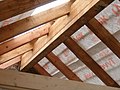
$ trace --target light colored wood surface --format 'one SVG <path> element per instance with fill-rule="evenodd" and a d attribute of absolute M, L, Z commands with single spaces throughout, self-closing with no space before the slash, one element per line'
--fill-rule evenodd
<path fill-rule="evenodd" d="M 0 63 L 3 63 L 10 60 L 11 59 L 12 59 L 20 55 L 21 55 L 30 50 L 34 48 L 33 47 L 32 43 L 27 43 L 29 44 L 26 44 L 22 46 L 11 51 L 0 56 Z"/>
<path fill-rule="evenodd" d="M 0 55 L 1 55 L 14 49 L 29 42 L 33 40 L 48 34 L 49 33 L 49 29 L 51 25 L 52 24 L 48 23 L 43 26 L 34 30 L 24 34 L 18 37 L 14 38 L 12 38 L 12 39 L 5 42 L 1 44 L 0 45 Z"/>
<path fill-rule="evenodd" d="M 97 0 L 98 1 L 94 0 L 88 0 L 84 1 L 84 0 L 79 1 L 81 0 L 76 0 L 76 2 L 74 2 L 74 3 L 71 7 L 71 11 L 69 15 L 70 16 L 65 16 L 59 19 L 51 26 L 49 35 L 45 37 L 38 41 L 36 45 L 40 45 L 39 46 L 38 50 L 35 50 L 36 51 L 38 52 L 36 53 L 35 53 L 30 57 L 32 58 L 28 60 L 26 64 L 22 64 L 21 66 L 21 70 L 25 68 L 25 67 L 29 65 L 30 66 L 32 66 L 41 59 L 43 58 L 43 55 L 44 57 L 46 53 L 45 51 L 45 54 L 43 53 L 42 52 L 53 42 L 61 35 L 74 23 L 83 15 L 94 5 L 99 1 Z M 40 54 L 42 53 L 42 54 L 40 57 L 39 53 Z M 23 59 L 22 61 L 24 61 Z M 34 49 L 33 51 L 34 52 Z"/>
<path fill-rule="evenodd" d="M 114 88 L 105 86 L 101 86 L 95 85 L 85 84 L 80 82 L 68 80 L 63 80 L 55 78 L 47 77 L 48 76 L 43 76 L 31 74 L 21 72 L 13 71 L 4 70 L 0 70 L 0 87 L 8 88 L 8 90 L 9 90 L 10 87 L 13 90 L 120 90 L 119 88 Z"/>
<path fill-rule="evenodd" d="M 20 20 L 16 22 L 1 28 L 0 29 L 0 34 L 1 32 L 0 38 L 0 42 L 1 42 L 8 39 L 13 37 L 24 32 L 29 30 L 35 27 L 48 22 L 55 19 L 60 17 L 61 16 L 68 14 L 70 11 L 70 4 L 71 4 L 70 2 L 66 2 L 65 4 L 60 5 L 48 10 L 41 12 L 37 14 L 24 19 Z"/>
<path fill-rule="evenodd" d="M 2 64 L 0 64 L 0 69 L 4 69 L 8 68 L 8 67 L 13 65 L 21 61 L 21 56 L 19 56 L 17 57 L 12 59 Z"/>

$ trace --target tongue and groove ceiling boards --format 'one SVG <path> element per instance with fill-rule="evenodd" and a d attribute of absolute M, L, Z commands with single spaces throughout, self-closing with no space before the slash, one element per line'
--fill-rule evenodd
<path fill-rule="evenodd" d="M 115 87 L 120 87 L 120 56 L 120 42 L 119 44 L 120 38 L 120 0 L 70 0 L 72 1 L 66 0 L 25 0 L 21 1 L 17 0 L 4 0 L 0 2 L 0 69 L 9 69 L 13 67 L 17 68 L 20 71 L 26 72 L 37 73 L 41 75 L 52 77 L 57 77 L 61 79 L 73 80 L 81 82 L 96 84 L 101 85 L 105 85 Z M 45 5 L 50 5 L 50 1 L 52 7 L 45 9 Z M 38 6 L 42 6 L 38 8 Z M 59 3 L 59 5 L 56 4 Z"/>

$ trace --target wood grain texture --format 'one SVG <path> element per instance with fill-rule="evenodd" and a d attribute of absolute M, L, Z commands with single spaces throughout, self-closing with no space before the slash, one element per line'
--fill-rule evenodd
<path fill-rule="evenodd" d="M 33 66 L 34 68 L 40 75 L 48 76 L 52 77 L 51 76 L 43 67 L 38 64 L 36 64 Z"/>
<path fill-rule="evenodd" d="M 90 22 L 86 24 L 90 29 L 103 43 L 110 49 L 111 49 L 111 50 L 115 55 L 116 53 L 116 57 L 117 55 L 120 59 L 120 44 L 118 40 L 111 34 L 110 33 L 109 31 L 105 29 L 105 27 L 100 24 L 94 17 L 93 19 L 89 21 Z"/>
<path fill-rule="evenodd" d="M 48 34 L 49 33 L 49 29 L 51 25 L 51 23 L 48 23 L 43 26 L 34 30 L 24 34 L 16 38 L 13 38 L 7 41 L 2 43 L 1 45 L 0 43 L 0 55 L 1 55 L 12 50 L 25 44 L 31 42 L 31 41 L 41 37 Z"/>
<path fill-rule="evenodd" d="M 85 5 L 82 3 L 83 4 L 79 4 L 79 0 L 77 3 L 77 1 L 74 3 L 73 3 L 72 7 L 76 6 L 75 10 L 74 8 L 73 11 L 76 11 L 76 9 L 77 8 L 80 8 L 78 9 L 77 9 L 78 11 L 80 10 L 81 14 L 80 12 L 76 17 L 77 17 L 77 20 L 71 24 L 65 25 L 67 27 L 62 27 L 62 28 L 61 32 L 62 30 L 65 32 L 63 33 L 60 35 L 59 35 L 58 39 L 57 37 L 55 41 L 54 38 L 51 43 L 50 41 L 49 45 L 47 44 L 40 50 L 42 51 L 39 51 L 36 55 L 32 56 L 34 57 L 30 59 L 32 60 L 29 60 L 26 64 L 21 66 L 21 70 L 24 71 L 25 71 L 31 67 L 40 60 L 53 50 L 55 48 L 64 41 L 71 35 L 86 23 L 96 15 L 108 5 L 112 2 L 113 2 L 113 0 L 109 0 L 105 3 L 103 2 L 107 0 L 103 0 L 97 1 L 95 0 L 95 1 L 93 0 L 90 4 L 90 1 L 88 5 L 84 7 L 84 8 L 83 10 L 82 5 Z M 68 19 L 64 20 L 66 19 L 64 17 L 63 19 L 58 21 L 57 23 L 59 27 L 56 27 L 56 30 L 62 26 L 60 25 L 64 26 L 61 24 L 61 25 L 58 23 L 65 22 Z M 48 42 L 45 39 L 44 37 L 45 42 Z M 87 4 L 84 0 L 83 2 Z M 78 3 L 78 5 L 75 4 Z M 81 6 L 81 8 L 78 7 Z M 71 11 L 70 14 L 71 16 Z M 86 14 L 85 12 L 86 10 Z M 70 22 L 69 20 L 68 22 Z"/>
<path fill-rule="evenodd" d="M 32 43 L 27 43 L 29 44 L 26 44 L 11 51 L 0 56 L 0 64 L 10 60 L 11 59 L 12 59 L 25 53 L 33 49 L 33 47 Z"/>
<path fill-rule="evenodd" d="M 9 25 L 5 26 L 1 28 L 0 29 L 0 35 L 1 33 L 0 38 L 0 42 L 4 41 L 5 40 L 9 39 L 13 37 L 29 30 L 41 25 L 42 24 L 43 24 L 55 19 L 67 14 L 70 12 L 70 2 L 68 2 L 59 6 L 57 6 L 48 10 L 41 12 L 40 13 L 33 16 L 31 16 L 27 18 L 23 19 Z"/>
<path fill-rule="evenodd" d="M 20 14 L 21 14 L 27 11 L 37 8 L 39 6 L 49 3 L 53 1 L 56 1 L 54 0 L 2 0 L 4 1 L 0 2 L 0 21 L 4 20 L 17 15 Z"/>
<path fill-rule="evenodd" d="M 4 70 L 0 70 L 0 87 L 3 88 L 7 89 L 8 90 L 120 90 L 119 88 L 116 88 L 104 86 L 95 85 L 87 84 L 75 81 L 67 80 L 63 80 L 56 78 L 49 77 L 43 76 L 32 74 L 25 73 L 16 71 Z"/>
<path fill-rule="evenodd" d="M 56 47 L 66 39 L 67 37 L 68 36 L 72 35 L 75 31 L 76 31 L 83 25 L 85 24 L 79 21 L 83 20 L 81 18 L 85 17 L 89 20 L 90 19 L 95 15 L 103 9 L 100 9 L 98 10 L 99 5 L 100 7 L 100 2 L 98 3 L 96 2 L 99 2 L 95 0 L 89 0 L 83 1 L 85 0 L 81 1 L 77 0 L 76 3 L 75 1 L 71 7 L 71 11 L 69 15 L 70 16 L 65 16 L 57 20 L 54 24 L 55 25 L 52 25 L 50 30 L 51 32 L 48 37 L 45 37 L 42 39 L 40 41 L 37 45 L 40 45 L 42 42 L 42 44 L 39 48 L 36 54 L 32 55 L 32 57 L 26 64 L 22 65 L 21 66 L 21 70 L 25 71 L 26 70 L 33 66 L 35 64 L 49 53 Z M 92 12 L 94 11 L 97 13 L 92 14 L 90 17 L 86 16 Z M 96 3 L 97 3 L 97 4 L 94 8 L 91 9 L 90 8 L 95 5 Z M 63 37 L 62 34 L 65 34 Z M 78 7 L 82 6 L 81 7 L 81 8 Z M 88 12 L 88 13 L 85 12 L 89 11 Z M 103 6 L 103 1 L 102 4 Z M 90 11 L 88 10 L 90 9 Z M 97 9 L 98 11 L 96 11 Z M 66 37 L 64 37 L 65 35 Z"/>
<path fill-rule="evenodd" d="M 92 71 L 103 81 L 106 85 L 114 87 L 120 87 L 106 72 L 102 69 L 103 68 L 99 66 L 86 52 L 76 43 L 73 39 L 69 37 L 64 43 L 79 59 Z"/>
<path fill-rule="evenodd" d="M 68 79 L 77 81 L 81 81 L 82 82 L 82 80 L 80 80 L 80 78 L 75 74 L 73 73 L 75 72 L 71 72 L 73 71 L 69 69 L 56 55 L 55 57 L 55 54 L 51 52 L 52 53 L 49 53 L 46 57 L 53 65 L 65 75 Z"/>
<path fill-rule="evenodd" d="M 21 56 L 19 56 L 17 57 L 12 59 L 2 64 L 0 64 L 0 69 L 5 69 L 21 61 Z"/>

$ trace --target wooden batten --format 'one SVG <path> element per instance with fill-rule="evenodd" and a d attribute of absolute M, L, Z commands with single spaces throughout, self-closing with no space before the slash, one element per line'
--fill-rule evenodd
<path fill-rule="evenodd" d="M 75 72 L 71 72 L 73 71 L 69 69 L 58 57 L 53 54 L 55 53 L 50 52 L 52 53 L 49 53 L 46 57 L 53 65 L 65 75 L 68 79 L 78 81 L 83 81 L 81 80 L 80 79 L 76 74 L 73 73 Z"/>
<path fill-rule="evenodd" d="M 52 77 L 51 76 L 43 67 L 38 64 L 35 64 L 33 67 L 40 75 L 48 76 Z"/>
<path fill-rule="evenodd" d="M 106 84 L 106 85 L 114 87 L 120 87 L 106 72 L 90 57 L 76 42 L 71 38 L 69 38 L 64 42 L 64 43 L 78 58 L 92 71 Z"/>
<path fill-rule="evenodd" d="M 111 35 L 109 31 L 105 29 L 105 27 L 100 24 L 94 17 L 93 19 L 88 22 L 90 23 L 87 23 L 87 25 L 94 34 L 105 44 L 108 48 L 112 50 L 113 54 L 114 52 L 120 59 L 120 45 L 119 40 L 118 42 L 116 38 L 115 40 L 115 38 L 112 34 Z"/>

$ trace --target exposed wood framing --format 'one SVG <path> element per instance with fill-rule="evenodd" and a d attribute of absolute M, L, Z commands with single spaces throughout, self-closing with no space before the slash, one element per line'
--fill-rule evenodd
<path fill-rule="evenodd" d="M 43 26 L 34 30 L 27 33 L 16 38 L 12 38 L 11 40 L 4 42 L 1 44 L 0 45 L 0 55 L 1 55 L 16 48 L 29 42 L 33 40 L 48 34 L 49 33 L 49 29 L 52 23 L 48 23 Z"/>
<path fill-rule="evenodd" d="M 31 16 L 29 17 L 16 22 L 1 28 L 0 29 L 0 34 L 1 32 L 0 38 L 0 42 L 1 42 L 8 39 L 13 37 L 26 31 L 28 31 L 28 30 L 40 25 L 46 23 L 59 17 L 67 14 L 70 12 L 70 4 L 72 3 L 68 2 L 66 3 L 61 5 L 45 11 L 41 12 L 40 13 L 33 16 Z"/>
<path fill-rule="evenodd" d="M 70 36 L 71 35 L 81 27 L 85 23 L 95 16 L 98 13 L 105 7 L 108 5 L 102 1 L 92 0 L 85 0 L 87 1 L 81 0 L 82 1 L 77 0 L 72 6 L 71 11 L 69 17 L 67 16 L 63 17 L 55 22 L 51 27 L 50 31 L 52 31 L 55 33 L 49 34 L 49 36 L 42 39 L 40 43 L 37 44 L 41 44 L 41 43 L 44 45 L 39 46 L 39 51 L 35 54 L 34 54 L 32 58 L 28 60 L 26 64 L 21 65 L 21 70 L 25 71 L 26 70 L 33 66 L 36 63 L 41 59 L 44 57 L 56 47 L 66 39 L 67 39 L 67 36 Z M 84 23 L 83 20 L 84 18 L 88 20 L 84 20 L 86 21 Z M 113 1 L 110 0 L 109 2 L 108 0 L 108 4 Z M 65 37 L 60 34 L 63 34 L 64 33 L 66 37 Z M 103 8 L 99 8 L 102 6 L 104 6 Z M 91 12 L 95 12 L 93 13 L 91 15 Z M 81 8 L 78 7 L 81 6 Z M 59 31 L 56 31 L 57 30 Z"/>
<path fill-rule="evenodd" d="M 64 42 L 67 47 L 82 61 L 89 69 L 90 67 L 90 70 L 92 70 L 105 84 L 109 86 L 115 87 L 119 87 L 119 86 L 105 71 L 91 58 L 78 44 L 71 38 L 69 38 Z"/>
<path fill-rule="evenodd" d="M 27 52 L 33 49 L 33 43 L 29 43 L 27 44 L 26 44 L 11 51 L 0 56 L 0 63 L 5 63 L 3 62 L 9 61 L 9 60 L 14 58 Z"/>
<path fill-rule="evenodd" d="M 119 40 L 118 42 L 116 38 L 115 40 L 115 37 L 109 33 L 109 31 L 104 28 L 94 17 L 93 19 L 88 22 L 90 23 L 87 23 L 87 25 L 93 33 L 101 39 L 102 42 L 103 40 L 103 43 L 107 45 L 107 47 L 111 49 L 113 52 L 114 53 L 120 58 L 120 45 Z"/>
<path fill-rule="evenodd" d="M 79 82 L 67 80 L 63 80 L 55 78 L 54 78 L 43 76 L 31 74 L 20 72 L 14 71 L 0 70 L 0 87 L 12 90 L 120 90 L 117 88 L 110 87 L 104 86 L 92 85 Z"/>
<path fill-rule="evenodd" d="M 48 76 L 52 77 L 51 76 L 43 67 L 38 64 L 36 64 L 33 66 L 34 68 L 40 75 Z"/>
<path fill-rule="evenodd" d="M 19 56 L 17 57 L 12 59 L 2 64 L 0 64 L 0 69 L 5 69 L 21 61 L 21 56 Z"/>
<path fill-rule="evenodd" d="M 56 1 L 54 0 L 33 0 L 35 1 L 28 0 L 24 0 L 20 1 L 16 0 L 2 0 L 4 1 L 0 2 L 0 21 L 4 20 L 17 15 L 23 13 L 32 9 L 34 9 L 39 6 L 49 3 L 53 1 Z"/>
<path fill-rule="evenodd" d="M 83 80 L 79 80 L 81 79 L 75 74 L 73 73 L 75 72 L 71 72 L 73 71 L 69 69 L 58 57 L 53 54 L 55 53 L 50 52 L 52 53 L 49 53 L 46 57 L 54 66 L 64 74 L 67 78 L 71 80 L 81 81 Z"/>

